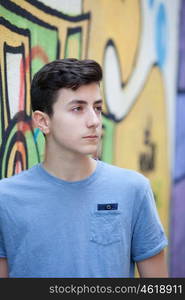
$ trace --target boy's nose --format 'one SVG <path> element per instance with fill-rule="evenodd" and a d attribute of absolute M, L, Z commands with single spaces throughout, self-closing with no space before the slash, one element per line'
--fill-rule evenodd
<path fill-rule="evenodd" d="M 99 115 L 97 115 L 97 114 L 94 110 L 93 108 L 92 111 L 91 109 L 87 116 L 87 122 L 86 120 L 87 124 L 87 127 L 98 127 L 101 123 L 101 119 Z"/>

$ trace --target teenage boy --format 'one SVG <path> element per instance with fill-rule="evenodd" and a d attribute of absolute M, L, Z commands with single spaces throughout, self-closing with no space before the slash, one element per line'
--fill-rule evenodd
<path fill-rule="evenodd" d="M 168 277 L 165 260 L 164 249 L 168 243 L 158 215 L 150 185 L 149 180 L 142 175 L 134 171 L 110 165 L 91 156 L 97 152 L 101 137 L 102 125 L 101 115 L 102 107 L 102 98 L 100 90 L 100 82 L 102 78 L 102 70 L 99 64 L 92 60 L 63 59 L 50 62 L 34 75 L 31 87 L 31 99 L 33 111 L 33 119 L 37 127 L 44 133 L 46 141 L 44 161 L 21 173 L 0 181 L 0 277 L 133 277 L 136 262 L 140 277 Z"/>

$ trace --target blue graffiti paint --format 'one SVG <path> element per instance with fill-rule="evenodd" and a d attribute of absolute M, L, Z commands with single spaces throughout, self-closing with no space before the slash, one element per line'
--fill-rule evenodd
<path fill-rule="evenodd" d="M 152 8 L 154 3 L 154 0 L 148 0 L 148 4 L 150 8 Z"/>
<path fill-rule="evenodd" d="M 157 61 L 160 67 L 162 68 L 164 64 L 166 58 L 167 50 L 167 22 L 165 8 L 163 4 L 160 4 L 157 11 L 155 29 L 155 45 L 157 56 Z"/>
<path fill-rule="evenodd" d="M 36 128 L 34 131 L 34 140 L 36 144 L 37 142 L 37 138 L 40 132 L 40 129 Z"/>

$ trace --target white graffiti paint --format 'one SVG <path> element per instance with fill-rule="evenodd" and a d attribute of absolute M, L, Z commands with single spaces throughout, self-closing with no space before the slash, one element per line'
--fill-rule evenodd
<path fill-rule="evenodd" d="M 16 54 L 7 52 L 6 54 L 7 74 L 7 84 L 8 94 L 10 113 L 10 117 L 13 118 L 15 114 L 19 111 L 19 103 L 20 83 L 21 85 L 20 80 L 21 76 L 20 75 L 20 67 L 22 56 L 22 54 L 18 53 Z"/>
<path fill-rule="evenodd" d="M 164 1 L 154 0 L 150 6 L 149 1 L 143 0 L 141 3 L 142 26 L 140 39 L 138 53 L 133 71 L 129 78 L 128 82 L 122 87 L 121 84 L 121 72 L 125 71 L 120 69 L 119 58 L 113 44 L 108 45 L 105 52 L 104 63 L 104 84 L 107 106 L 110 114 L 112 114 L 117 121 L 121 120 L 127 115 L 137 99 L 137 97 L 145 84 L 152 66 L 157 63 L 161 69 L 163 76 L 165 88 L 165 95 L 167 111 L 169 143 L 169 147 L 170 151 L 169 156 L 169 161 L 171 161 L 173 167 L 174 149 L 175 103 L 176 85 L 177 63 L 178 20 L 179 12 L 180 0 L 174 1 L 162 0 Z"/>
<path fill-rule="evenodd" d="M 77 15 L 82 13 L 82 0 L 51 0 L 41 0 L 39 1 L 46 5 L 50 7 L 51 8 L 55 9 L 60 12 L 62 12 L 69 15 Z"/>

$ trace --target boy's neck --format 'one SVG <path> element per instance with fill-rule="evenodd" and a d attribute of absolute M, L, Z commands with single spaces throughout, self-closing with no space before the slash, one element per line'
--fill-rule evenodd
<path fill-rule="evenodd" d="M 61 179 L 68 181 L 77 181 L 82 180 L 89 176 L 95 171 L 97 162 L 93 159 L 89 157 L 84 155 L 73 156 L 69 157 L 71 158 L 65 159 L 61 157 L 63 156 L 57 157 L 54 155 L 51 157 L 46 154 L 43 163 L 44 168 L 51 174 Z"/>

